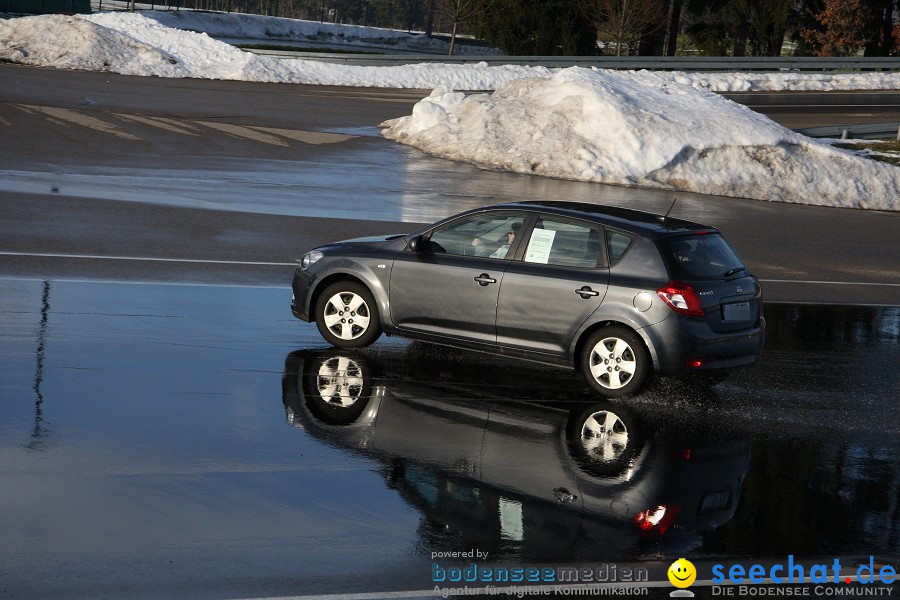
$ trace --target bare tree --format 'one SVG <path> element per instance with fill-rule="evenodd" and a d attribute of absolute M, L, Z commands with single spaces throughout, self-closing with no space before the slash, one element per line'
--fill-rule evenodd
<path fill-rule="evenodd" d="M 596 29 L 600 37 L 605 39 L 615 47 L 617 57 L 623 54 L 623 50 L 632 54 L 638 47 L 641 37 L 666 24 L 664 19 L 660 18 L 664 11 L 664 0 L 583 0 L 583 10 L 587 19 Z"/>
<path fill-rule="evenodd" d="M 448 19 L 451 24 L 451 37 L 448 55 L 452 55 L 455 47 L 455 42 L 460 26 L 477 22 L 485 13 L 486 9 L 486 0 L 437 0 L 436 7 L 439 12 Z"/>

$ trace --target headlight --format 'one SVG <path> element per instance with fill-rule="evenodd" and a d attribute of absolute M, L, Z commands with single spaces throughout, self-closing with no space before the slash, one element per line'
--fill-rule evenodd
<path fill-rule="evenodd" d="M 323 252 L 316 250 L 312 250 L 304 255 L 299 262 L 301 268 L 306 269 L 313 264 L 319 260 L 323 257 Z"/>

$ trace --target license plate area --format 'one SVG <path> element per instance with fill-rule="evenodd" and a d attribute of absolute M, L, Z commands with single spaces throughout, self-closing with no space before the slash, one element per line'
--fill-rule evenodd
<path fill-rule="evenodd" d="M 746 321 L 752 319 L 750 301 L 742 302 L 724 304 L 722 306 L 723 321 Z"/>
<path fill-rule="evenodd" d="M 701 501 L 700 512 L 702 514 L 723 510 L 730 507 L 731 497 L 730 493 L 726 491 L 718 492 L 706 494 Z"/>

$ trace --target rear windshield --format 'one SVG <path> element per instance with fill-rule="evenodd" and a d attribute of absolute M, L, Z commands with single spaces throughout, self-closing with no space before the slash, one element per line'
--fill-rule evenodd
<path fill-rule="evenodd" d="M 743 262 L 723 237 L 717 233 L 671 237 L 659 241 L 666 261 L 674 277 L 678 279 L 696 279 L 713 280 L 736 274 L 746 268 Z"/>

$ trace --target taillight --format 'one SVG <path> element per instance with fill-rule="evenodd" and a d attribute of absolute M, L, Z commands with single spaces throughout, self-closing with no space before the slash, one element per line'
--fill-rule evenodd
<path fill-rule="evenodd" d="M 666 302 L 672 309 L 681 314 L 696 316 L 704 316 L 704 310 L 699 297 L 691 285 L 685 282 L 676 280 L 670 282 L 656 292 L 664 302 Z"/>
<path fill-rule="evenodd" d="M 652 534 L 663 535 L 671 527 L 681 510 L 681 506 L 667 506 L 661 505 L 636 514 L 632 521 L 644 534 Z"/>

